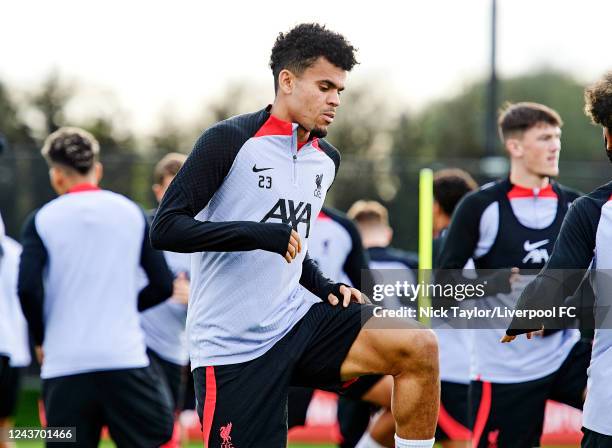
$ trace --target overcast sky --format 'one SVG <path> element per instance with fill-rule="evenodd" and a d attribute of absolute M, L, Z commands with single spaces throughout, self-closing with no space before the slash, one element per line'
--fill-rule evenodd
<path fill-rule="evenodd" d="M 272 82 L 268 62 L 270 49 L 277 34 L 303 21 L 318 21 L 343 34 L 358 48 L 360 65 L 351 73 L 349 82 L 370 83 L 371 87 L 393 97 L 399 104 L 417 108 L 429 100 L 457 92 L 463 84 L 488 73 L 490 0 L 311 1 L 307 2 L 267 1 L 148 1 L 110 0 L 93 2 L 84 0 L 15 0 L 3 2 L 0 7 L 0 37 L 1 47 L 0 78 L 19 91 L 35 87 L 53 68 L 85 87 L 75 112 L 82 113 L 104 107 L 105 99 L 114 93 L 117 102 L 126 113 L 126 123 L 138 131 L 146 131 L 157 124 L 163 110 L 181 119 L 193 117 L 205 101 L 217 97 L 228 83 L 244 80 L 263 86 L 255 95 L 268 102 L 272 97 Z M 609 48 L 612 29 L 607 22 L 612 15 L 612 0 L 498 0 L 498 62 L 501 76 L 518 74 L 543 66 L 551 66 L 570 71 L 580 80 L 591 81 L 612 66 Z"/>

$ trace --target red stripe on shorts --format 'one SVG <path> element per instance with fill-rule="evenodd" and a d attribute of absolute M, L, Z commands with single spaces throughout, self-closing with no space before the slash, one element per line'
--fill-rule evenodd
<path fill-rule="evenodd" d="M 217 394 L 216 380 L 213 366 L 208 366 L 206 369 L 205 382 L 206 380 L 205 390 L 205 394 L 203 410 L 203 444 L 205 448 L 209 448 L 209 442 L 210 436 L 216 404 Z"/>
<path fill-rule="evenodd" d="M 359 380 L 359 377 L 355 377 L 357 378 L 350 379 L 341 384 L 342 389 L 346 389 Z"/>
<path fill-rule="evenodd" d="M 457 441 L 467 441 L 471 440 L 471 431 L 456 420 L 448 413 L 441 403 L 440 403 L 438 424 L 450 440 Z"/>
<path fill-rule="evenodd" d="M 477 448 L 479 444 L 481 438 L 488 419 L 490 414 L 491 406 L 491 382 L 482 382 L 482 394 L 478 411 L 475 423 L 474 428 L 473 448 Z"/>

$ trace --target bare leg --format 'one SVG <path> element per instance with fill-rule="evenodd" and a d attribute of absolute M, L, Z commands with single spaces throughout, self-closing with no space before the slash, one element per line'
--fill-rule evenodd
<path fill-rule="evenodd" d="M 341 367 L 341 375 L 343 380 L 369 374 L 383 374 L 392 375 L 394 384 L 391 406 L 396 425 L 396 433 L 400 438 L 412 440 L 426 440 L 434 437 L 439 407 L 440 386 L 438 366 L 438 356 L 437 339 L 432 331 L 416 327 L 414 322 L 397 319 L 382 319 L 374 317 L 370 319 L 358 335 Z"/>
<path fill-rule="evenodd" d="M 369 431 L 370 437 L 375 441 L 381 445 L 389 448 L 393 448 L 395 445 L 394 439 L 395 429 L 395 421 L 391 411 L 388 409 L 381 413 L 372 425 Z"/>
<path fill-rule="evenodd" d="M 393 389 L 393 377 L 389 375 L 385 376 L 365 394 L 363 395 L 362 400 L 372 403 L 383 408 L 381 412 L 371 425 L 368 431 L 371 438 L 379 444 L 389 448 L 394 448 L 395 421 L 391 412 L 391 400 Z"/>

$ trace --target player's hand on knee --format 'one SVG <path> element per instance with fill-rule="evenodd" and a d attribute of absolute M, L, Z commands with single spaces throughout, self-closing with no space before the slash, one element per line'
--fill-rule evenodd
<path fill-rule="evenodd" d="M 362 304 L 365 303 L 362 293 L 356 289 L 343 284 L 341 284 L 337 292 L 342 298 L 343 307 L 347 307 L 351 301 Z M 338 305 L 340 301 L 339 297 L 333 293 L 328 294 L 328 302 L 334 306 Z"/>
<path fill-rule="evenodd" d="M 301 241 L 298 233 L 292 229 L 289 241 L 287 251 L 284 257 L 287 262 L 291 263 L 301 251 Z"/>

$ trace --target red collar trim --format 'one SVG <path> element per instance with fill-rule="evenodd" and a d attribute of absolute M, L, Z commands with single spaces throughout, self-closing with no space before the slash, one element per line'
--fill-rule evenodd
<path fill-rule="evenodd" d="M 277 135 L 287 136 L 291 136 L 293 131 L 292 123 L 282 120 L 271 114 L 268 120 L 264 124 L 257 132 L 254 137 L 270 136 Z"/>
<path fill-rule="evenodd" d="M 97 186 L 90 183 L 81 183 L 83 184 L 78 184 L 74 186 L 67 191 L 67 193 L 75 193 L 91 191 L 100 191 L 101 189 Z"/>
<path fill-rule="evenodd" d="M 311 140 L 308 140 L 304 142 L 298 142 L 297 147 L 298 152 L 301 148 L 311 142 L 311 146 L 317 150 L 323 152 L 323 151 L 320 147 L 319 143 L 319 139 L 315 137 Z"/>
<path fill-rule="evenodd" d="M 511 190 L 507 194 L 508 199 L 526 198 L 530 197 L 547 198 L 557 198 L 557 195 L 552 186 L 552 184 L 548 184 L 544 189 L 539 190 L 536 195 L 536 190 L 524 187 L 518 185 L 514 185 Z"/>
<path fill-rule="evenodd" d="M 293 127 L 292 123 L 283 120 L 271 114 L 263 125 L 253 137 L 274 136 L 291 136 L 293 133 Z M 318 138 L 314 138 L 305 142 L 297 142 L 297 149 L 298 151 L 304 146 L 309 143 L 317 150 L 322 151 L 318 142 Z"/>
<path fill-rule="evenodd" d="M 318 220 L 331 220 L 331 217 L 330 217 L 322 211 L 320 211 L 317 217 Z"/>

